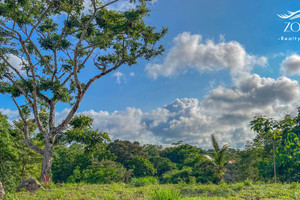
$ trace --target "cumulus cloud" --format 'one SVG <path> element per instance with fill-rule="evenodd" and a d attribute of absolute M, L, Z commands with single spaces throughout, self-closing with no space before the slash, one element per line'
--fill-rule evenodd
<path fill-rule="evenodd" d="M 22 73 L 26 73 L 22 70 L 22 66 L 24 62 L 24 61 L 18 57 L 14 55 L 10 54 L 9 56 L 9 60 L 8 60 L 10 64 L 14 67 L 19 71 Z"/>
<path fill-rule="evenodd" d="M 116 72 L 111 76 L 116 77 L 117 83 L 120 84 L 121 84 L 123 77 L 124 79 L 124 74 L 120 72 Z"/>
<path fill-rule="evenodd" d="M 143 143 L 150 143 L 166 145 L 182 140 L 187 143 L 200 146 L 204 148 L 211 148 L 210 135 L 213 133 L 222 144 L 227 143 L 234 147 L 243 147 L 246 141 L 252 140 L 255 135 L 250 129 L 249 124 L 254 116 L 264 114 L 271 117 L 280 118 L 287 114 L 296 114 L 296 110 L 299 100 L 300 88 L 297 81 L 292 80 L 286 77 L 280 77 L 276 79 L 260 77 L 258 74 L 250 74 L 244 80 L 236 83 L 230 88 L 226 88 L 222 86 L 216 87 L 209 92 L 202 101 L 195 98 L 190 98 L 176 99 L 172 103 L 145 113 L 141 109 L 133 108 L 128 108 L 124 111 L 116 111 L 111 113 L 104 111 L 97 111 L 91 110 L 82 113 L 88 115 L 94 118 L 94 127 L 108 132 L 114 140 L 117 138 L 122 139 L 137 140 Z"/>
<path fill-rule="evenodd" d="M 225 42 L 222 38 L 218 44 L 211 40 L 204 41 L 201 35 L 184 32 L 176 37 L 174 40 L 174 46 L 171 48 L 162 64 L 148 64 L 145 69 L 149 77 L 155 79 L 159 76 L 163 76 L 167 77 L 176 76 L 185 72 L 190 69 L 195 69 L 201 72 L 206 71 L 210 71 L 224 69 L 228 69 L 232 71 L 239 71 L 248 68 L 248 72 L 255 65 L 265 66 L 267 62 L 267 57 L 258 57 L 251 55 L 249 55 L 241 44 L 235 41 Z"/>
<path fill-rule="evenodd" d="M 141 109 L 130 107 L 123 111 L 116 111 L 112 112 L 91 110 L 79 113 L 91 116 L 94 120 L 94 128 L 108 132 L 112 139 L 124 139 L 146 143 L 168 145 L 179 140 L 206 148 L 211 148 L 210 134 L 214 134 L 221 144 L 227 143 L 234 147 L 243 147 L 246 141 L 254 139 L 255 135 L 250 129 L 249 122 L 257 115 L 265 115 L 276 118 L 281 118 L 286 114 L 296 114 L 296 109 L 300 100 L 300 87 L 297 81 L 284 76 L 277 78 L 270 78 L 251 73 L 252 67 L 256 65 L 264 66 L 267 62 L 266 57 L 259 57 L 248 54 L 239 42 L 226 42 L 222 39 L 218 44 L 211 41 L 203 42 L 201 35 L 192 35 L 188 33 L 183 33 L 174 40 L 175 45 L 168 54 L 163 64 L 151 65 L 146 66 L 147 74 L 153 78 L 160 76 L 175 76 L 185 72 L 190 69 L 195 69 L 199 71 L 208 71 L 224 69 L 230 70 L 232 78 L 231 86 L 227 87 L 211 82 L 211 89 L 203 99 L 190 98 L 176 99 L 169 104 L 144 113 Z M 285 59 L 282 63 L 282 67 L 285 73 L 298 73 L 297 63 L 300 56 L 294 55 Z M 117 71 L 113 76 L 120 84 L 125 75 Z M 64 118 L 70 110 L 66 109 L 56 115 L 58 121 Z"/>
<path fill-rule="evenodd" d="M 6 59 L 8 63 L 12 66 L 22 74 L 24 75 L 25 71 L 23 70 L 22 69 L 23 65 L 28 63 L 27 62 L 24 58 L 21 58 L 12 54 L 7 54 L 5 59 Z M 15 73 L 15 71 L 10 67 L 8 67 L 8 68 L 11 73 Z M 1 63 L 4 63 L 7 64 L 3 61 L 5 60 L 0 59 Z"/>
<path fill-rule="evenodd" d="M 288 57 L 282 62 L 281 67 L 281 72 L 285 75 L 300 75 L 300 56 L 296 54 L 295 54 Z"/>
<path fill-rule="evenodd" d="M 276 79 L 262 77 L 256 74 L 249 74 L 244 79 L 233 83 L 232 87 L 228 88 L 220 86 L 213 89 L 201 100 L 194 98 L 190 98 L 176 99 L 169 104 L 144 113 L 141 109 L 130 107 L 123 111 L 116 111 L 112 112 L 91 110 L 78 113 L 88 115 L 94 119 L 94 128 L 99 130 L 108 132 L 112 139 L 121 139 L 125 140 L 138 141 L 144 144 L 149 143 L 156 144 L 169 145 L 180 140 L 190 144 L 197 145 L 203 148 L 211 148 L 210 134 L 214 134 L 221 144 L 229 144 L 233 147 L 244 147 L 245 142 L 251 140 L 255 137 L 255 133 L 250 130 L 249 123 L 254 116 L 264 114 L 271 117 L 277 118 L 281 118 L 286 114 L 296 114 L 296 109 L 298 105 L 300 93 L 300 88 L 297 81 L 284 77 L 280 77 Z M 56 118 L 58 122 L 62 120 L 70 110 L 66 109 L 61 112 L 57 113 Z M 7 114 L 11 112 L 10 110 L 4 110 Z"/>

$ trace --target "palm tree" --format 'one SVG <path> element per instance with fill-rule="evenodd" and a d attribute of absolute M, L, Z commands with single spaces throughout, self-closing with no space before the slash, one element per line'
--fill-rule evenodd
<path fill-rule="evenodd" d="M 214 136 L 215 135 L 211 135 L 212 142 L 214 149 L 214 159 L 212 159 L 212 161 L 215 165 L 216 166 L 215 173 L 221 181 L 226 171 L 226 165 L 232 163 L 236 161 L 232 160 L 228 162 L 225 158 L 226 158 L 226 154 L 229 148 L 229 146 L 230 145 L 226 144 L 221 148 L 219 146 Z"/>

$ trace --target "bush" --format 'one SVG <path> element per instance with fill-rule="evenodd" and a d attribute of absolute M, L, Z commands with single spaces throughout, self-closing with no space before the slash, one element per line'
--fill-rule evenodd
<path fill-rule="evenodd" d="M 157 175 L 160 176 L 164 173 L 168 171 L 170 171 L 177 168 L 175 163 L 173 163 L 170 159 L 162 157 L 157 156 L 155 157 L 150 158 L 150 160 L 154 165 L 154 166 L 157 171 Z"/>
<path fill-rule="evenodd" d="M 153 177 L 141 177 L 139 178 L 132 178 L 130 182 L 130 184 L 136 187 L 146 186 L 149 185 L 158 184 L 159 182 L 157 178 Z"/>
<path fill-rule="evenodd" d="M 88 166 L 86 170 L 85 168 L 81 173 L 78 167 L 74 170 L 72 175 L 68 178 L 68 182 L 77 182 L 96 183 L 100 184 L 98 183 L 106 184 L 116 182 L 128 182 L 129 179 L 131 175 L 131 170 L 126 170 L 123 166 L 122 164 L 114 162 L 115 161 L 94 161 L 92 165 Z"/>
<path fill-rule="evenodd" d="M 68 177 L 70 177 L 75 170 L 77 169 L 76 173 L 78 173 L 78 169 L 80 172 L 88 166 L 91 165 L 91 161 L 85 153 L 83 145 L 74 143 L 76 144 L 72 144 L 70 147 L 62 146 L 56 146 L 54 149 L 53 158 L 52 171 L 52 175 L 53 173 L 52 179 L 55 183 L 60 182 L 58 183 L 65 182 L 69 182 Z"/>
<path fill-rule="evenodd" d="M 134 177 L 138 177 L 153 176 L 156 172 L 156 171 L 153 164 L 147 159 L 143 157 L 139 156 L 137 156 L 135 157 L 129 161 L 128 166 L 128 168 L 133 170 L 133 175 Z"/>
<path fill-rule="evenodd" d="M 181 170 L 174 170 L 167 172 L 164 174 L 163 175 L 162 182 L 165 183 L 170 183 L 177 184 L 181 182 L 190 183 L 195 183 L 195 177 L 190 175 L 192 174 L 192 168 L 190 167 L 185 167 Z"/>
<path fill-rule="evenodd" d="M 219 178 L 215 175 L 215 166 L 212 162 L 208 161 L 203 161 L 198 163 L 193 167 L 193 171 L 192 175 L 196 177 L 196 182 L 199 183 L 205 183 L 203 184 L 210 183 L 217 183 L 219 182 Z"/>
<path fill-rule="evenodd" d="M 165 189 L 159 188 L 161 189 L 154 190 L 154 191 L 150 193 L 149 198 L 151 200 L 180 200 L 182 199 L 182 195 L 181 197 L 180 192 L 173 189 Z"/>
<path fill-rule="evenodd" d="M 244 184 L 244 185 L 248 187 L 253 185 L 253 182 L 251 180 L 247 179 L 243 182 Z"/>

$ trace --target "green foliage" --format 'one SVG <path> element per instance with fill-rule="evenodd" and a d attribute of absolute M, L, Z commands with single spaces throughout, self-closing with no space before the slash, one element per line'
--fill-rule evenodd
<path fill-rule="evenodd" d="M 251 180 L 247 179 L 244 181 L 244 185 L 247 187 L 254 185 L 253 184 L 253 182 Z"/>
<path fill-rule="evenodd" d="M 221 185 L 211 184 L 183 185 L 184 184 L 176 185 L 150 185 L 142 187 L 133 187 L 120 183 L 117 184 L 102 185 L 90 184 L 64 184 L 63 187 L 59 187 L 53 188 L 51 192 L 49 191 L 40 190 L 35 193 L 22 192 L 18 193 L 10 194 L 10 199 L 35 200 L 62 199 L 82 200 L 83 199 L 103 199 L 116 200 L 151 199 L 152 196 L 155 190 L 161 190 L 162 193 L 167 190 L 171 190 L 179 194 L 174 196 L 173 194 L 171 200 L 175 199 L 180 195 L 182 199 L 191 200 L 205 200 L 212 199 L 217 200 L 240 199 L 270 199 L 275 200 L 290 199 L 299 200 L 299 191 L 300 185 L 299 183 L 287 184 L 254 184 L 246 187 L 243 183 Z"/>
<path fill-rule="evenodd" d="M 190 158 L 188 157 L 194 156 L 202 152 L 202 149 L 198 149 L 195 147 L 188 144 L 181 144 L 180 142 L 180 144 L 174 147 L 165 148 L 161 154 L 162 158 L 163 157 L 169 158 L 172 162 L 177 163 L 183 163 L 185 159 Z"/>
<path fill-rule="evenodd" d="M 193 171 L 191 175 L 195 177 L 196 177 L 196 182 L 199 183 L 217 183 L 219 180 L 215 173 L 215 167 L 216 167 L 212 162 L 208 160 L 204 160 L 199 162 L 193 166 Z"/>
<path fill-rule="evenodd" d="M 181 182 L 188 183 L 195 183 L 196 181 L 194 176 L 192 176 L 193 169 L 190 167 L 184 167 L 184 168 L 180 170 L 176 169 L 165 173 L 163 174 L 162 183 L 170 183 L 177 184 Z"/>
<path fill-rule="evenodd" d="M 225 144 L 222 148 L 220 148 L 214 136 L 215 135 L 211 135 L 212 142 L 214 149 L 214 159 L 213 161 L 216 166 L 215 168 L 215 172 L 216 176 L 218 176 L 221 181 L 226 171 L 226 170 L 225 166 L 229 163 L 228 162 L 226 159 L 226 154 L 228 150 L 229 146 L 230 145 Z"/>
<path fill-rule="evenodd" d="M 299 162 L 300 158 L 300 154 L 299 125 L 295 122 L 299 121 L 299 115 L 298 118 L 287 115 L 284 119 L 278 121 L 262 116 L 255 117 L 253 121 L 251 121 L 252 129 L 258 133 L 258 134 L 254 140 L 254 144 L 256 148 L 262 146 L 265 154 L 268 159 L 271 151 L 274 159 L 273 160 L 265 159 L 258 162 L 260 175 L 264 178 L 268 178 L 272 177 L 272 166 L 274 171 L 273 176 L 277 171 L 277 177 L 282 181 L 300 181 L 300 174 L 299 172 L 300 166 Z"/>
<path fill-rule="evenodd" d="M 147 186 L 148 185 L 158 184 L 159 182 L 157 178 L 153 177 L 149 176 L 151 177 L 143 177 L 137 178 L 133 178 L 130 180 L 130 184 L 134 186 L 135 187 Z"/>
<path fill-rule="evenodd" d="M 24 135 L 21 130 L 24 127 L 21 121 L 14 121 L 12 126 L 7 120 L 7 116 L 0 113 L 0 176 L 0 180 L 4 186 L 7 191 L 13 191 L 21 180 L 28 176 L 39 177 L 40 164 L 38 164 L 41 160 L 41 156 L 32 151 L 24 142 Z M 38 142 L 34 136 L 31 136 L 33 141 L 39 146 Z M 32 128 L 29 133 L 33 135 L 34 128 Z"/>
<path fill-rule="evenodd" d="M 143 146 L 144 150 L 150 158 L 151 157 L 156 157 L 160 156 L 161 153 L 163 149 L 164 148 L 160 145 L 147 144 Z"/>
<path fill-rule="evenodd" d="M 144 58 L 148 60 L 153 57 L 161 54 L 164 50 L 160 44 L 156 48 L 156 44 L 167 32 L 166 28 L 156 32 L 155 27 L 146 24 L 144 18 L 149 15 L 147 0 L 143 0 L 137 1 L 135 8 L 124 12 L 116 11 L 107 8 L 105 1 L 96 1 L 95 7 L 91 7 L 90 13 L 83 13 L 84 6 L 82 0 L 63 1 L 23 0 L 21 1 L 5 1 L 0 4 L 1 28 L 0 35 L 2 44 L 1 49 L 2 53 L 8 54 L 11 53 L 17 56 L 24 54 L 27 60 L 38 61 L 38 68 L 31 62 L 27 63 L 26 71 L 32 75 L 24 80 L 19 80 L 19 84 L 24 84 L 29 81 L 37 81 L 37 87 L 40 91 L 39 96 L 46 104 L 50 103 L 44 100 L 40 94 L 47 95 L 43 92 L 53 93 L 48 98 L 57 101 L 61 101 L 72 105 L 72 100 L 76 99 L 76 91 L 71 88 L 75 85 L 69 84 L 57 84 L 55 88 L 48 84 L 50 80 L 53 82 L 52 77 L 62 75 L 65 70 L 59 70 L 58 67 L 69 66 L 68 73 L 77 67 L 83 69 L 87 66 L 85 60 L 92 51 L 98 52 L 102 50 L 107 51 L 105 54 L 98 55 L 95 67 L 102 66 L 126 64 L 130 66 L 137 63 L 137 58 Z M 11 94 L 17 90 L 21 96 L 20 89 L 11 83 L 10 86 L 3 88 L 3 92 Z M 28 29 L 27 35 L 21 35 L 21 40 L 17 37 L 20 30 L 25 27 Z M 70 49 L 77 50 L 74 61 L 69 54 L 65 52 Z M 36 68 L 36 74 L 44 73 L 39 80 L 30 70 Z M 33 87 L 24 87 L 29 93 L 33 93 Z M 59 19 L 54 23 L 53 16 Z M 60 90 L 62 95 L 56 95 Z M 6 64 L 4 68 L 10 68 Z M 69 78 L 68 83 L 72 82 Z"/>
<path fill-rule="evenodd" d="M 71 128 L 64 133 L 61 137 L 60 140 L 62 141 L 66 141 L 70 143 L 75 142 L 86 145 L 85 146 L 85 150 L 90 153 L 94 153 L 97 151 L 104 150 L 106 142 L 110 141 L 110 139 L 107 133 L 103 132 L 99 132 L 98 130 L 93 130 L 92 127 L 93 120 L 91 117 L 80 115 L 82 116 L 76 116 L 71 120 L 70 124 Z"/>
<path fill-rule="evenodd" d="M 80 168 L 76 167 L 72 175 L 68 178 L 68 182 L 78 182 L 82 181 L 88 183 L 96 184 L 103 183 L 105 184 L 117 182 L 127 182 L 129 179 L 131 174 L 131 170 L 127 170 L 120 164 L 113 161 L 104 161 L 104 160 L 99 162 L 95 161 L 89 166 L 80 173 Z"/>
<path fill-rule="evenodd" d="M 136 156 L 130 160 L 128 164 L 128 168 L 133 170 L 133 175 L 134 177 L 138 177 L 153 176 L 156 172 L 156 171 L 153 164 L 147 159 L 143 157 L 139 156 Z"/>
<path fill-rule="evenodd" d="M 11 190 L 19 179 L 18 168 L 18 150 L 14 144 L 15 140 L 14 142 L 12 135 L 11 137 L 11 129 L 10 125 L 7 120 L 7 117 L 3 115 L 0 112 L 0 166 L 0 180 L 3 184 L 5 188 L 6 189 Z"/>
<path fill-rule="evenodd" d="M 154 165 L 155 168 L 157 172 L 156 174 L 159 176 L 160 176 L 164 173 L 168 171 L 170 171 L 174 169 L 177 169 L 176 164 L 171 161 L 170 159 L 158 156 L 154 157 L 153 157 L 149 159 Z"/>
<path fill-rule="evenodd" d="M 179 191 L 172 189 L 162 189 L 161 188 L 157 189 L 152 191 L 154 192 L 150 193 L 149 198 L 151 200 L 181 200 L 182 198 L 182 196 L 181 196 Z"/>
<path fill-rule="evenodd" d="M 143 150 L 143 147 L 141 146 L 139 142 L 135 142 L 131 143 L 130 141 L 126 141 L 116 140 L 108 144 L 106 149 L 116 156 L 116 161 L 119 162 L 128 168 L 129 161 L 135 157 L 138 156 L 145 157 L 146 159 L 147 155 Z"/>
<path fill-rule="evenodd" d="M 79 168 L 81 170 L 85 169 L 87 166 L 91 165 L 91 163 L 90 158 L 86 155 L 84 150 L 84 146 L 79 144 L 74 144 L 69 147 L 63 146 L 56 146 L 54 152 L 53 157 L 52 174 L 52 178 L 54 182 L 67 182 L 69 176 L 71 176 L 75 169 Z"/>
<path fill-rule="evenodd" d="M 144 19 L 150 14 L 150 0 L 128 0 L 135 3 L 134 8 L 123 11 L 114 10 L 109 7 L 118 1 L 109 2 L 100 0 L 91 1 L 90 9 L 86 12 L 83 0 L 5 0 L 0 2 L 0 93 L 9 95 L 17 106 L 23 123 L 26 143 L 31 149 L 43 156 L 42 176 L 51 173 L 51 162 L 54 145 L 61 144 L 65 142 L 77 142 L 85 145 L 85 150 L 91 154 L 104 149 L 104 143 L 110 139 L 106 133 L 91 129 L 89 117 L 79 116 L 71 121 L 78 109 L 87 91 L 95 81 L 116 70 L 123 65 L 130 66 L 138 63 L 139 59 L 149 60 L 154 57 L 160 55 L 164 52 L 164 47 L 157 42 L 165 36 L 167 29 L 156 30 L 156 27 L 148 25 Z M 70 108 L 64 119 L 59 124 L 55 120 L 57 105 Z M 37 146 L 28 132 L 32 125 L 32 122 L 37 128 L 36 132 L 40 143 Z M 9 61 L 12 55 L 19 59 L 21 68 L 15 68 Z M 82 76 L 83 73 L 90 76 Z"/>
<path fill-rule="evenodd" d="M 260 180 L 258 165 L 258 164 L 263 158 L 263 148 L 261 147 L 256 147 L 252 145 L 254 144 L 250 142 L 249 141 L 244 150 L 239 150 L 232 155 L 235 157 L 237 161 L 235 165 L 237 166 L 235 170 L 234 181 L 236 182 L 240 182 L 247 179 L 254 181 L 256 181 Z"/>

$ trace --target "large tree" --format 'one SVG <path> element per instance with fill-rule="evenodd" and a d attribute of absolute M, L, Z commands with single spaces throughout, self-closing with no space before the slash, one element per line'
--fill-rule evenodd
<path fill-rule="evenodd" d="M 89 10 L 84 6 L 87 1 L 81 0 L 0 0 L 0 93 L 9 94 L 19 111 L 19 115 L 24 124 L 24 132 L 26 144 L 32 149 L 43 156 L 41 178 L 50 173 L 51 168 L 53 148 L 57 136 L 64 133 L 77 110 L 85 94 L 94 82 L 123 65 L 131 66 L 137 63 L 139 58 L 149 59 L 163 52 L 163 47 L 156 43 L 166 34 L 166 28 L 156 32 L 155 27 L 147 25 L 143 19 L 149 14 L 149 0 L 127 0 L 135 7 L 126 11 L 118 11 L 111 8 L 120 0 L 90 0 Z M 44 145 L 41 149 L 30 140 L 29 129 L 35 124 L 38 128 L 39 133 L 43 136 Z M 56 106 L 61 103 L 66 104 L 70 111 L 61 122 L 56 122 Z"/>

